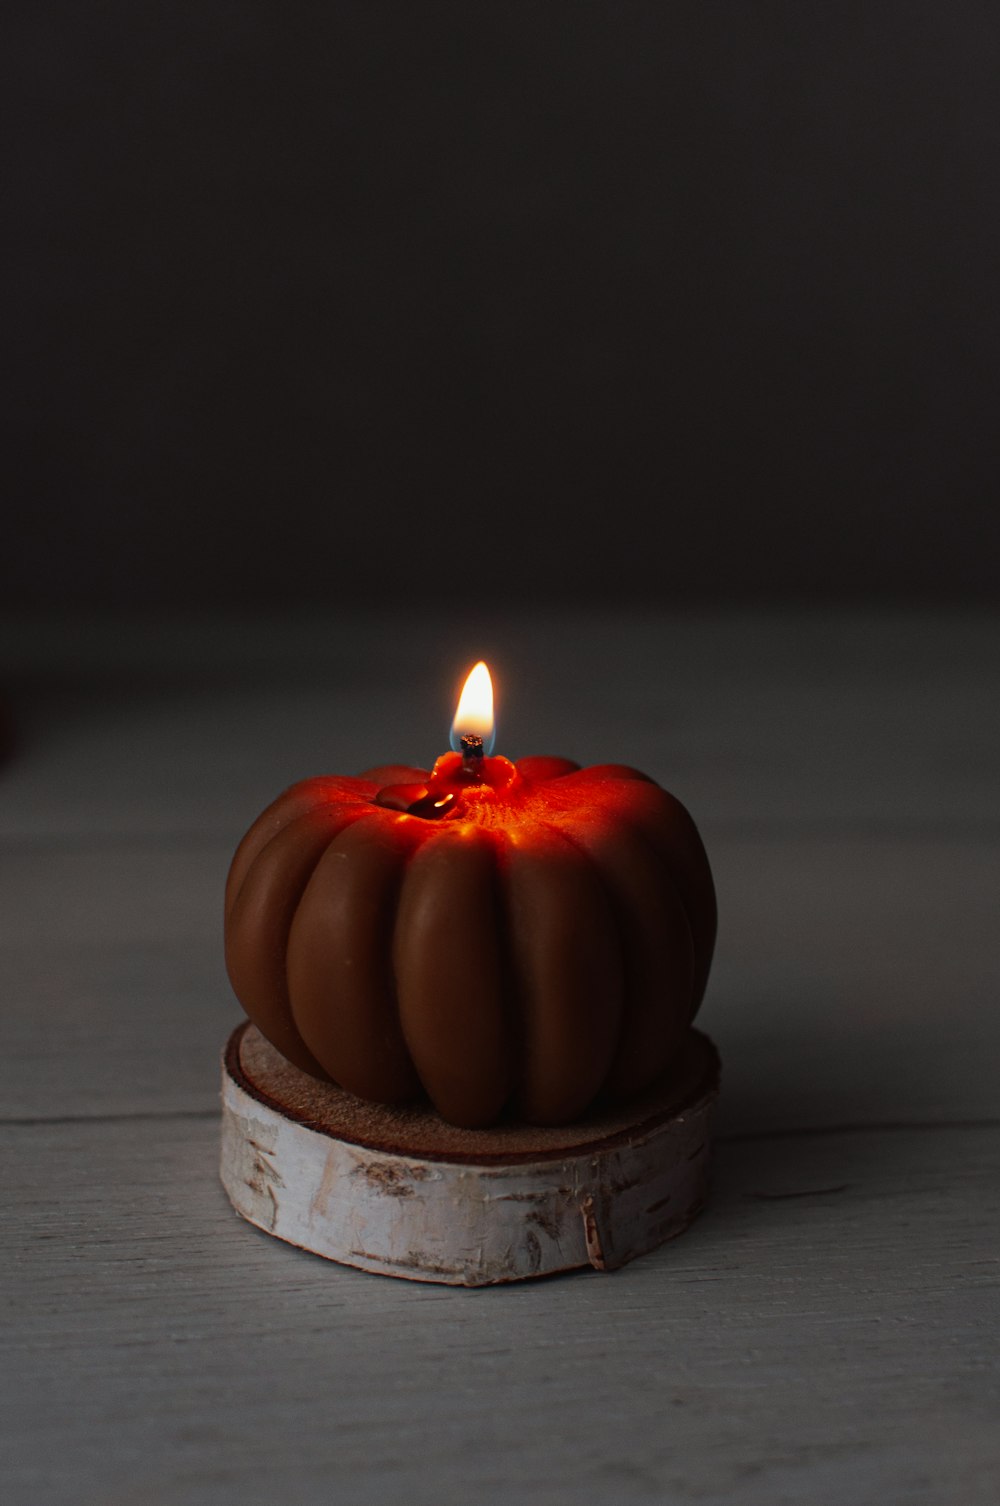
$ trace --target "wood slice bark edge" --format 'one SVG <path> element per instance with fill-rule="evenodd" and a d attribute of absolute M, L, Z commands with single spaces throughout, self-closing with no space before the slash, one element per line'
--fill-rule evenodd
<path fill-rule="evenodd" d="M 223 1054 L 221 1182 L 238 1214 L 275 1237 L 337 1262 L 384 1275 L 472 1287 L 510 1282 L 586 1266 L 609 1272 L 683 1232 L 701 1209 L 707 1196 L 713 1116 L 719 1085 L 719 1056 L 708 1037 L 692 1029 L 677 1069 L 629 1109 L 553 1130 L 513 1124 L 479 1132 L 455 1129 L 425 1110 L 378 1109 L 301 1072 L 283 1059 L 250 1024 L 235 1029 Z"/>

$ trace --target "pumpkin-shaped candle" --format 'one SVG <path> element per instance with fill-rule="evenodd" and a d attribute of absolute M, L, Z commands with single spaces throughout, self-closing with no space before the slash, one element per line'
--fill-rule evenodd
<path fill-rule="evenodd" d="M 293 785 L 258 818 L 237 849 L 230 871 L 225 902 L 226 962 L 233 988 L 251 1020 L 281 1053 L 300 1068 L 366 1099 L 402 1105 L 427 1096 L 443 1119 L 468 1128 L 485 1127 L 508 1115 L 536 1125 L 573 1122 L 595 1105 L 633 1099 L 669 1068 L 705 991 L 714 943 L 717 912 L 710 867 L 696 827 L 681 803 L 644 775 L 618 763 L 585 768 L 560 757 L 527 757 L 514 762 L 492 754 L 492 706 L 488 671 L 478 664 L 467 683 L 485 694 L 478 707 L 463 697 L 453 728 L 453 747 L 429 771 L 391 764 L 354 777 L 318 777 Z"/>

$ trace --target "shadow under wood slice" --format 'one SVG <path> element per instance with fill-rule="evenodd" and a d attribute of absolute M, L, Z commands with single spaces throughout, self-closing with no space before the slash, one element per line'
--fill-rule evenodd
<path fill-rule="evenodd" d="M 707 1036 L 692 1030 L 675 1070 L 629 1108 L 556 1129 L 506 1124 L 484 1131 L 458 1130 L 425 1109 L 402 1110 L 369 1104 L 293 1068 L 248 1023 L 235 1030 L 224 1055 L 221 1177 L 233 1206 L 246 1220 L 289 1243 L 341 1263 L 386 1275 L 465 1286 L 504 1283 L 586 1266 L 611 1271 L 681 1233 L 699 1212 L 707 1195 L 712 1121 L 719 1083 L 719 1057 Z"/>

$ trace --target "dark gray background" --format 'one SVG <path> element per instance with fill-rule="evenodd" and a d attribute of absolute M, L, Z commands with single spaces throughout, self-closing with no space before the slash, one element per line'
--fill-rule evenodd
<path fill-rule="evenodd" d="M 1000 13 L 992 3 L 590 3 L 458 4 L 189 0 L 6 0 L 6 341 L 12 376 L 4 405 L 8 519 L 0 585 L 8 607 L 320 604 L 370 597 L 433 603 L 518 596 L 645 598 L 667 604 L 718 597 L 984 597 L 995 585 L 1000 541 L 995 430 L 1000 220 L 997 179 Z"/>

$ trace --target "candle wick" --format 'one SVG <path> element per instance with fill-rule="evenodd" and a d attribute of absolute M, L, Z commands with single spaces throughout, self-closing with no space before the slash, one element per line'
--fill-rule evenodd
<path fill-rule="evenodd" d="M 473 734 L 462 734 L 460 740 L 464 771 L 477 776 L 481 775 L 483 759 L 483 737 Z"/>

